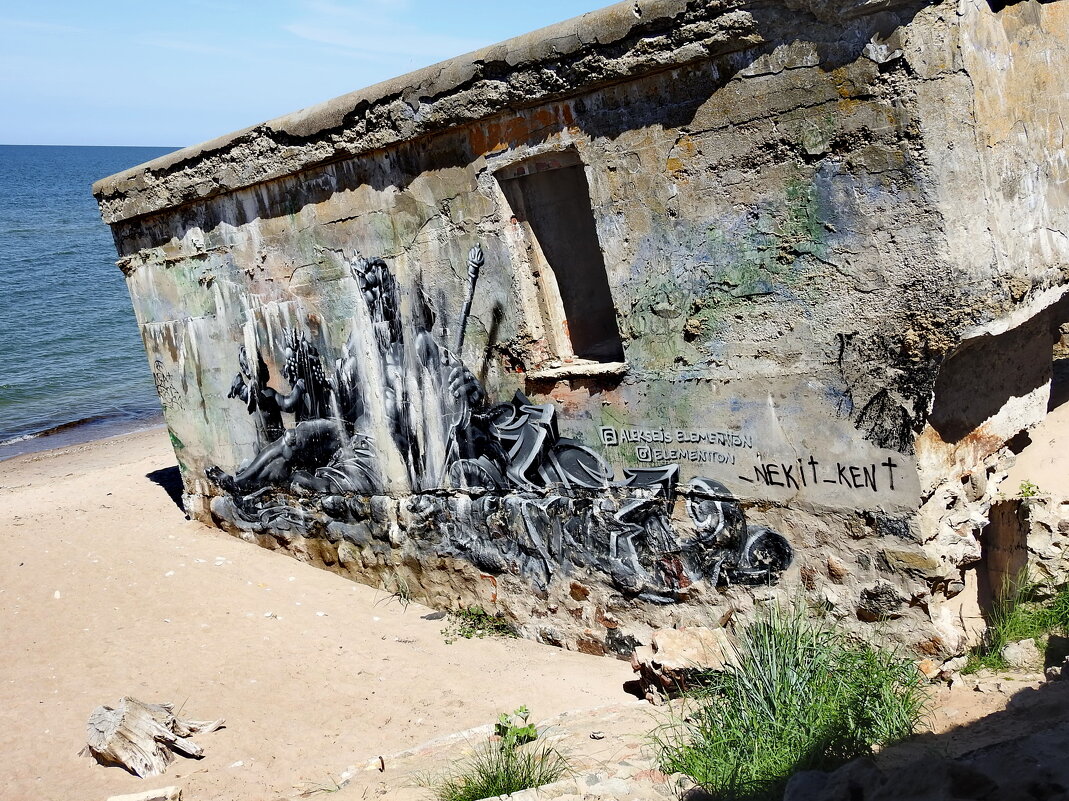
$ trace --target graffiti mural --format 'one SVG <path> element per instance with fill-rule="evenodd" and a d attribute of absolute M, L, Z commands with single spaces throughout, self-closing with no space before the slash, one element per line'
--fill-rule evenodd
<path fill-rule="evenodd" d="M 507 402 L 492 403 L 480 381 L 458 358 L 484 254 L 478 244 L 468 253 L 466 299 L 455 328 L 455 347 L 449 350 L 436 335 L 435 311 L 418 286 L 410 295 L 413 324 L 403 325 L 401 287 L 383 259 L 354 258 L 348 265 L 358 308 L 341 347 L 332 348 L 312 315 L 273 339 L 277 353 L 241 346 L 228 399 L 242 403 L 256 426 L 257 452 L 231 473 L 211 467 L 206 476 L 224 493 L 213 501 L 212 514 L 238 528 L 251 531 L 288 530 L 310 537 L 344 538 L 361 547 L 376 539 L 389 540 L 392 523 L 372 514 L 369 497 L 403 494 L 403 526 L 416 551 L 459 557 L 490 573 L 519 572 L 544 591 L 553 579 L 584 570 L 600 571 L 623 594 L 659 603 L 678 601 L 695 581 L 716 585 L 773 583 L 794 558 L 791 546 L 779 532 L 747 524 L 743 508 L 724 484 L 705 477 L 680 484 L 678 463 L 623 469 L 621 478 L 601 455 L 582 441 L 560 435 L 556 405 L 535 403 L 519 391 Z M 687 522 L 677 524 L 672 515 L 678 499 L 686 511 Z M 282 365 L 274 377 L 268 363 Z"/>

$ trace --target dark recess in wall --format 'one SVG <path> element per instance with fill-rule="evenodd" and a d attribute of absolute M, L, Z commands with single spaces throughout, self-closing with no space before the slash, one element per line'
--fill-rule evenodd
<path fill-rule="evenodd" d="M 993 12 L 997 13 L 1008 7 L 1020 4 L 1022 2 L 1039 4 L 1053 2 L 1057 0 L 988 0 L 988 5 Z"/>
<path fill-rule="evenodd" d="M 501 179 L 500 184 L 515 216 L 528 224 L 552 272 L 567 322 L 567 332 L 574 354 L 580 358 L 605 362 L 623 361 L 624 355 L 615 310 L 593 216 L 587 179 L 582 164 L 573 164 Z"/>
<path fill-rule="evenodd" d="M 943 365 L 936 381 L 933 406 L 929 421 L 945 442 L 957 442 L 973 432 L 994 415 L 1013 397 L 1023 397 L 1051 380 L 1054 337 L 1051 320 L 1058 318 L 1063 302 L 1043 312 L 1019 326 L 996 336 L 982 336 L 965 342 Z"/>

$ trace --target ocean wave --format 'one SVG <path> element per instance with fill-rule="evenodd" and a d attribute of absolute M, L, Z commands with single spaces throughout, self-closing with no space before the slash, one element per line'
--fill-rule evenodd
<path fill-rule="evenodd" d="M 118 420 L 118 416 L 101 414 L 87 417 L 54 425 L 41 430 L 23 434 L 8 439 L 0 440 L 0 447 L 36 438 L 49 436 L 80 427 L 111 420 Z"/>
<path fill-rule="evenodd" d="M 96 439 L 147 430 L 164 423 L 162 414 L 158 411 L 137 413 L 127 412 L 101 414 L 51 426 L 42 430 L 18 433 L 12 436 L 0 434 L 0 461 L 22 454 L 83 443 Z"/>
<path fill-rule="evenodd" d="M 4 440 L 0 440 L 0 447 L 11 445 L 37 438 L 43 435 L 42 431 L 37 433 L 30 433 Z"/>

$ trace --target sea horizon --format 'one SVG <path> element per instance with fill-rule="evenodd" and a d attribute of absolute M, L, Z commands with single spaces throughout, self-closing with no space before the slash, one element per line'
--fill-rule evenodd
<path fill-rule="evenodd" d="M 7 288 L 0 323 L 0 460 L 31 452 L 66 446 L 162 424 L 162 415 L 154 385 L 108 226 L 102 221 L 90 188 L 93 182 L 174 151 L 170 147 L 44 144 L 25 145 L 0 144 L 0 183 L 6 190 L 0 197 L 0 277 Z"/>
<path fill-rule="evenodd" d="M 167 152 L 172 152 L 182 149 L 187 146 L 125 145 L 103 145 L 81 144 L 43 143 L 25 144 L 5 142 L 0 142 L 0 147 L 32 147 L 55 148 L 120 148 L 133 150 L 137 149 L 156 150 L 163 150 Z M 135 164 L 130 166 L 139 166 Z"/>

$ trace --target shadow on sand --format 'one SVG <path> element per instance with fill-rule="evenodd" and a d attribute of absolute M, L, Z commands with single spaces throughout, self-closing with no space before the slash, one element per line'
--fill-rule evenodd
<path fill-rule="evenodd" d="M 147 478 L 162 488 L 176 505 L 186 515 L 182 500 L 183 486 L 179 468 L 175 466 L 159 469 L 146 474 Z"/>

